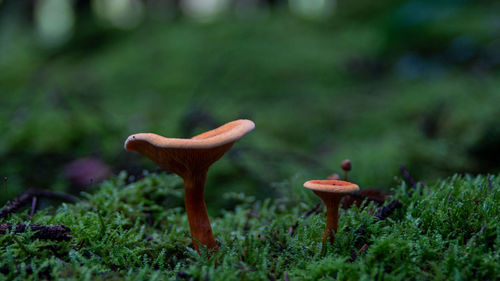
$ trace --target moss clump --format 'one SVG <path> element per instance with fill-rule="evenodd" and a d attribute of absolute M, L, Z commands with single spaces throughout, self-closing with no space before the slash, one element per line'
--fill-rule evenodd
<path fill-rule="evenodd" d="M 0 236 L 0 279 L 25 280 L 29 279 L 106 280 L 120 279 L 139 280 L 261 280 L 283 279 L 286 275 L 292 280 L 369 279 L 399 280 L 452 279 L 497 279 L 500 273 L 500 177 L 479 177 L 457 176 L 414 190 L 411 197 L 407 196 L 409 189 L 403 184 L 393 189 L 394 197 L 404 204 L 387 220 L 373 222 L 374 205 L 361 209 L 354 208 L 341 212 L 338 232 L 333 246 L 329 246 L 325 255 L 321 254 L 324 214 L 315 213 L 306 217 L 300 216 L 314 205 L 311 201 L 299 202 L 293 194 L 275 201 L 267 200 L 262 202 L 237 194 L 229 195 L 230 199 L 239 202 L 233 210 L 223 211 L 219 216 L 211 218 L 215 236 L 221 247 L 215 256 L 199 255 L 192 249 L 187 219 L 183 209 L 183 182 L 175 176 L 151 174 L 137 182 L 126 184 L 127 176 L 122 174 L 112 180 L 102 184 L 95 194 L 84 194 L 82 200 L 74 204 L 63 204 L 55 209 L 48 208 L 37 212 L 30 222 L 26 220 L 27 212 L 10 215 L 8 223 L 64 224 L 72 228 L 73 240 L 58 242 L 34 239 L 32 232 Z M 364 226 L 363 251 L 353 245 L 360 234 L 356 230 Z M 296 186 L 290 186 L 290 193 L 298 192 Z M 353 251 L 358 254 L 355 260 L 350 259 Z"/>

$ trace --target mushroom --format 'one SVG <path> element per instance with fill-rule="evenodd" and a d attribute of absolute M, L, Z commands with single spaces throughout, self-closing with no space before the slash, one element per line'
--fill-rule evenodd
<path fill-rule="evenodd" d="M 224 155 L 236 141 L 254 129 L 255 125 L 251 120 L 237 120 L 225 124 L 215 129 L 203 133 L 189 139 L 169 138 L 150 133 L 140 133 L 128 136 L 124 146 L 126 150 L 139 152 L 147 157 L 159 166 L 180 176 L 184 180 L 185 192 L 185 207 L 187 215 L 195 249 L 200 253 L 198 242 L 213 251 L 217 251 L 217 245 L 213 235 L 204 199 L 204 190 L 207 172 L 210 166 Z"/>
<path fill-rule="evenodd" d="M 327 207 L 327 220 L 323 240 L 325 244 L 326 240 L 328 236 L 332 245 L 334 241 L 334 236 L 333 232 L 337 232 L 338 224 L 338 213 L 340 202 L 342 197 L 349 194 L 349 193 L 359 191 L 358 185 L 346 181 L 336 180 L 311 180 L 304 183 L 304 187 L 305 187 L 313 191 L 316 195 L 320 197 Z"/>
<path fill-rule="evenodd" d="M 348 172 L 351 171 L 352 166 L 351 165 L 351 161 L 348 159 L 344 159 L 341 164 L 341 168 L 344 172 L 344 181 L 347 181 L 348 179 Z"/>

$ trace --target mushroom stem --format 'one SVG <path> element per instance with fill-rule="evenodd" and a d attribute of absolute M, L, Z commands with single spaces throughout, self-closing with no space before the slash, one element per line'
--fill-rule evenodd
<path fill-rule="evenodd" d="M 327 208 L 327 217 L 325 230 L 323 238 L 323 243 L 326 243 L 326 240 L 328 236 L 328 238 L 331 244 L 333 244 L 334 240 L 334 231 L 336 234 L 338 227 L 338 219 L 339 207 L 341 198 L 339 197 L 334 197 L 330 198 L 324 199 L 325 204 Z"/>
<path fill-rule="evenodd" d="M 191 177 L 187 177 L 184 179 L 185 189 L 185 206 L 192 238 L 193 236 L 193 244 L 197 252 L 200 253 L 199 244 L 206 246 L 209 249 L 217 250 L 217 245 L 215 240 L 213 234 L 208 215 L 204 198 L 204 191 L 207 171 L 196 174 Z"/>

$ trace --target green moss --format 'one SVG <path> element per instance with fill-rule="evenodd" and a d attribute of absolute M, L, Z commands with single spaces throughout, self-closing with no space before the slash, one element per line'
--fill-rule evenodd
<path fill-rule="evenodd" d="M 371 280 L 375 279 L 394 280 L 458 279 L 492 280 L 500 276 L 500 176 L 484 177 L 457 176 L 429 185 L 421 186 L 409 196 L 410 189 L 403 183 L 393 189 L 393 198 L 402 201 L 403 206 L 384 221 L 373 221 L 374 205 L 362 209 L 354 208 L 341 212 L 338 231 L 334 245 L 328 246 L 325 256 L 321 254 L 324 212 L 305 217 L 301 215 L 317 202 L 311 198 L 301 201 L 302 193 L 299 182 L 295 179 L 276 186 L 281 194 L 288 188 L 289 195 L 273 200 L 258 201 L 239 193 L 228 194 L 225 199 L 234 201 L 236 208 L 221 211 L 219 216 L 211 217 L 214 233 L 221 248 L 215 256 L 199 255 L 192 249 L 187 219 L 183 209 L 183 185 L 179 177 L 161 174 L 151 174 L 136 182 L 127 184 L 127 175 L 123 173 L 117 177 L 102 184 L 94 194 L 84 194 L 80 202 L 41 210 L 29 222 L 26 212 L 11 215 L 6 221 L 11 223 L 64 224 L 71 228 L 73 239 L 65 242 L 45 241 L 33 238 L 33 233 L 0 235 L 0 279 L 18 280 L 39 279 L 88 280 L 163 280 L 167 279 L 218 280 L 254 280 L 283 279 L 286 274 L 292 280 Z M 366 245 L 363 251 L 353 246 L 359 237 L 356 230 L 365 227 L 364 239 Z M 351 260 L 352 251 L 358 253 L 357 259 Z M 297 226 L 291 235 L 291 228 L 296 222 Z"/>

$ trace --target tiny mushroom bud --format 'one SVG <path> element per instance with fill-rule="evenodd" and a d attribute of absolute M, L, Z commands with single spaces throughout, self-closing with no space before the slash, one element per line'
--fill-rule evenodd
<path fill-rule="evenodd" d="M 338 213 L 340 202 L 342 197 L 349 194 L 349 193 L 359 191 L 358 185 L 346 181 L 334 180 L 311 180 L 304 183 L 304 187 L 311 189 L 314 193 L 320 197 L 327 207 L 327 220 L 323 239 L 323 243 L 325 243 L 328 236 L 331 244 L 333 244 L 334 238 L 333 232 L 337 232 L 338 224 Z"/>
<path fill-rule="evenodd" d="M 346 159 L 342 161 L 341 166 L 342 170 L 346 171 L 350 171 L 351 169 L 351 161 L 348 159 Z"/>
<path fill-rule="evenodd" d="M 237 120 L 225 124 L 217 128 L 188 139 L 167 138 L 151 133 L 140 133 L 129 136 L 124 144 L 126 150 L 139 152 L 149 158 L 159 166 L 180 176 L 184 180 L 185 190 L 185 206 L 192 238 L 215 252 L 217 247 L 212 231 L 204 199 L 204 190 L 207 172 L 210 166 L 225 154 L 236 141 L 254 129 L 255 125 L 251 120 Z M 194 248 L 200 253 L 199 245 L 194 241 Z"/>
<path fill-rule="evenodd" d="M 344 159 L 341 164 L 341 168 L 344 172 L 344 179 L 346 182 L 347 178 L 348 172 L 351 171 L 352 166 L 351 165 L 351 161 L 348 159 Z"/>

